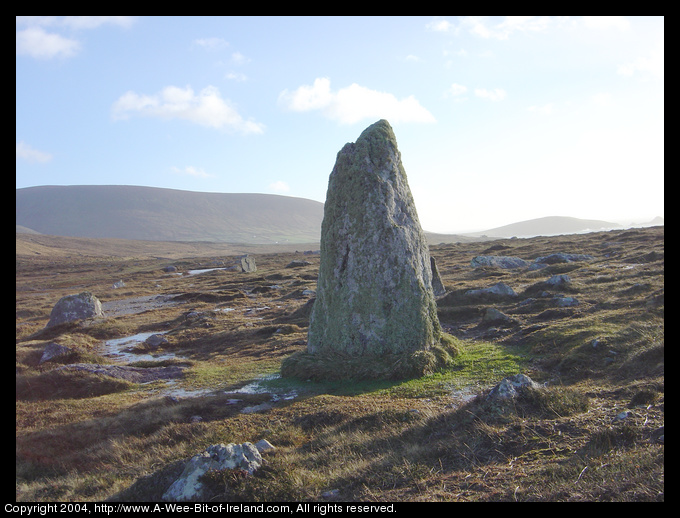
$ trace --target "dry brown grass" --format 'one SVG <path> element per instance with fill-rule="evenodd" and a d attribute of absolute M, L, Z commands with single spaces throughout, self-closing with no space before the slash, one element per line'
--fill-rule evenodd
<path fill-rule="evenodd" d="M 257 254 L 258 272 L 248 274 L 220 271 L 194 276 L 164 274 L 165 259 L 52 255 L 17 255 L 17 303 L 16 498 L 23 501 L 157 500 L 181 470 L 182 461 L 213 443 L 269 440 L 278 448 L 265 456 L 264 466 L 249 478 L 228 472 L 212 473 L 207 481 L 216 500 L 281 501 L 293 500 L 341 501 L 644 501 L 664 499 L 664 333 L 664 228 L 655 228 L 569 236 L 432 246 L 445 285 L 453 294 L 439 302 L 440 321 L 460 352 L 443 372 L 407 381 L 313 382 L 275 379 L 262 383 L 268 393 L 236 394 L 232 392 L 263 375 L 278 373 L 283 359 L 305 349 L 308 312 L 306 289 L 314 289 L 319 256 L 303 256 L 313 264 L 303 268 L 284 268 L 298 253 Z M 164 332 L 169 342 L 159 352 L 177 354 L 177 358 L 161 364 L 182 364 L 186 373 L 182 380 L 139 385 L 102 376 L 58 370 L 66 362 L 100 363 L 113 360 L 102 355 L 102 341 L 140 332 Z M 143 295 L 181 295 L 176 305 L 43 331 L 52 306 L 62 295 L 90 289 L 104 302 Z M 557 264 L 536 272 L 469 268 L 471 257 L 482 254 L 511 255 L 529 259 L 557 251 L 593 254 L 594 262 Z M 548 387 L 541 391 L 527 391 L 510 404 L 493 404 L 485 398 L 490 387 L 504 376 L 522 371 Z M 503 281 L 521 295 L 518 299 L 465 299 L 464 291 L 490 286 Z M 73 356 L 56 363 L 38 364 L 44 346 L 51 340 L 73 348 Z M 568 273 L 573 283 L 542 298 L 537 284 L 558 273 Z M 479 325 L 484 311 L 491 306 L 514 318 L 514 325 Z M 206 256 L 175 261 L 182 270 L 209 266 L 226 258 L 210 252 Z M 271 393 L 288 394 L 295 391 L 297 398 L 279 399 L 269 411 L 242 413 L 244 408 L 270 401 Z M 580 305 L 558 309 L 551 298 L 560 293 L 578 298 Z M 171 387 L 205 392 L 167 398 Z M 127 285 L 121 291 L 110 286 L 121 278 Z"/>

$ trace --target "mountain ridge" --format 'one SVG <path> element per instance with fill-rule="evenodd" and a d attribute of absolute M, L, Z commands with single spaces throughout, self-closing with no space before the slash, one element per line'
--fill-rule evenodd
<path fill-rule="evenodd" d="M 248 243 L 299 242 L 318 242 L 323 214 L 323 204 L 312 200 L 271 194 L 243 193 L 208 193 L 151 187 L 112 185 L 104 186 L 80 185 L 76 186 L 41 186 L 16 189 L 16 224 L 43 234 L 77 237 L 133 239 L 153 241 L 199 241 Z"/>

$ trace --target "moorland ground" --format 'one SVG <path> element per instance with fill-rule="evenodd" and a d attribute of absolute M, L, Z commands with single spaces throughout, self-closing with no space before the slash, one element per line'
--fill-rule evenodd
<path fill-rule="evenodd" d="M 241 250 L 209 244 L 163 244 L 78 240 L 54 247 L 58 241 L 17 236 L 16 275 L 16 498 L 20 501 L 158 501 L 188 458 L 214 443 L 270 441 L 277 449 L 264 455 L 264 465 L 251 477 L 232 472 L 213 472 L 205 481 L 214 500 L 241 501 L 655 501 L 664 500 L 664 228 L 656 227 L 586 234 L 430 246 L 448 294 L 438 300 L 439 321 L 459 352 L 445 371 L 411 380 L 322 383 L 278 378 L 281 360 L 305 347 L 309 312 L 320 258 L 289 249 L 248 249 L 258 266 L 255 273 L 216 270 L 190 275 L 190 270 L 230 265 Z M 105 318 L 45 328 L 52 308 L 62 295 L 90 291 L 104 303 Z M 514 256 L 529 260 L 561 252 L 593 255 L 592 261 L 554 262 L 539 270 L 472 267 L 469 261 L 477 255 Z M 118 365 L 125 363 L 145 369 L 173 366 L 183 369 L 181 378 L 142 383 L 66 366 L 75 364 Z M 522 392 L 516 399 L 499 402 L 488 399 L 489 390 L 505 376 L 522 372 L 546 387 Z M 129 345 L 125 355 L 112 356 L 110 341 L 142 333 L 162 333 L 168 342 L 153 351 L 142 342 Z M 45 346 L 52 341 L 71 348 L 71 353 L 51 362 L 39 363 Z M 501 282 L 512 288 L 518 297 L 465 294 L 469 290 L 490 287 Z M 555 275 L 568 275 L 567 284 L 552 285 L 545 282 Z M 489 307 L 507 317 L 486 322 Z M 287 268 L 294 259 L 310 263 Z M 178 272 L 164 272 L 172 264 Z"/>

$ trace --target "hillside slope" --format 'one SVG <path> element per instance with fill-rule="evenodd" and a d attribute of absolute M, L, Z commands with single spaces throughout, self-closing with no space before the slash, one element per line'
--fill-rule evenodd
<path fill-rule="evenodd" d="M 518 222 L 487 230 L 482 233 L 490 237 L 525 237 L 558 235 L 621 228 L 621 224 L 606 221 L 583 219 L 571 217 L 551 216 Z"/>
<path fill-rule="evenodd" d="M 312 200 L 267 194 L 207 193 L 137 186 L 92 186 L 42 186 L 16 189 L 16 223 L 43 234 L 79 237 L 174 241 L 203 241 L 239 243 L 318 242 L 323 214 L 323 204 Z"/>

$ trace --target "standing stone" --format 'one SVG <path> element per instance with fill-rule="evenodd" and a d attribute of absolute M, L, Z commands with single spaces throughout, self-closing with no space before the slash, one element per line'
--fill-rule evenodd
<path fill-rule="evenodd" d="M 381 120 L 366 129 L 355 143 L 347 143 L 338 154 L 335 166 L 330 175 L 322 227 L 317 295 L 310 318 L 307 351 L 289 358 L 282 366 L 282 374 L 300 377 L 396 377 L 423 373 L 433 361 L 432 349 L 440 344 L 441 332 L 432 284 L 433 278 L 427 241 L 420 224 L 392 128 L 387 121 Z"/>
<path fill-rule="evenodd" d="M 66 322 L 96 317 L 102 317 L 103 313 L 101 303 L 91 292 L 83 292 L 76 295 L 71 295 L 63 297 L 56 303 L 51 312 L 50 319 L 46 326 L 49 327 Z"/>
<path fill-rule="evenodd" d="M 257 269 L 255 262 L 253 258 L 247 255 L 241 257 L 239 263 L 243 273 L 251 273 L 256 271 Z"/>

